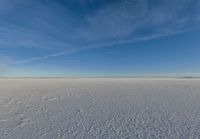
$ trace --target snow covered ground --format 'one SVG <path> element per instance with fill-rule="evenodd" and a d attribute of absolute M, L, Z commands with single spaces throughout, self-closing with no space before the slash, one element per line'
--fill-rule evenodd
<path fill-rule="evenodd" d="M 140 139 L 200 139 L 200 79 L 124 79 L 107 79 L 103 78 L 95 79 L 37 79 L 1 79 L 0 81 L 0 138 L 3 139 L 75 139 L 133 139 L 131 138 Z"/>

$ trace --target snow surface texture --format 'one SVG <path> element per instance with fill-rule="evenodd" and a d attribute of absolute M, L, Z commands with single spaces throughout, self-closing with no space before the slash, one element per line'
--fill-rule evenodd
<path fill-rule="evenodd" d="M 0 138 L 3 139 L 94 139 L 96 138 L 101 139 L 160 139 L 200 139 L 200 80 L 196 79 L 112 79 L 0 79 Z"/>

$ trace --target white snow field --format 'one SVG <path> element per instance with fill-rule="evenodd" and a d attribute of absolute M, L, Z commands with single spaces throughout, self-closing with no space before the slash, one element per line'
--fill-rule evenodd
<path fill-rule="evenodd" d="M 184 139 L 200 139 L 200 79 L 151 79 L 117 78 L 66 79 L 61 78 L 31 79 L 2 79 L 0 81 L 0 139 L 97 139 Z"/>

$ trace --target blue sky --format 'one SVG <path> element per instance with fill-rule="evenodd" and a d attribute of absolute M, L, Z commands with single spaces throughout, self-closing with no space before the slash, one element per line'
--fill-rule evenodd
<path fill-rule="evenodd" d="M 117 76 L 152 75 L 199 76 L 200 72 L 200 0 L 176 0 L 172 1 L 166 0 L 1 0 L 0 5 L 0 76 L 96 76 Z"/>

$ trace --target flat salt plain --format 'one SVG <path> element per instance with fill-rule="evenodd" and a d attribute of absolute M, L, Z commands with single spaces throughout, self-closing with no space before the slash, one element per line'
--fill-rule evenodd
<path fill-rule="evenodd" d="M 200 139 L 200 79 L 165 79 L 109 78 L 73 79 L 52 78 L 42 79 L 2 79 L 0 81 L 0 138 L 3 139 L 96 139 L 173 139 Z"/>

